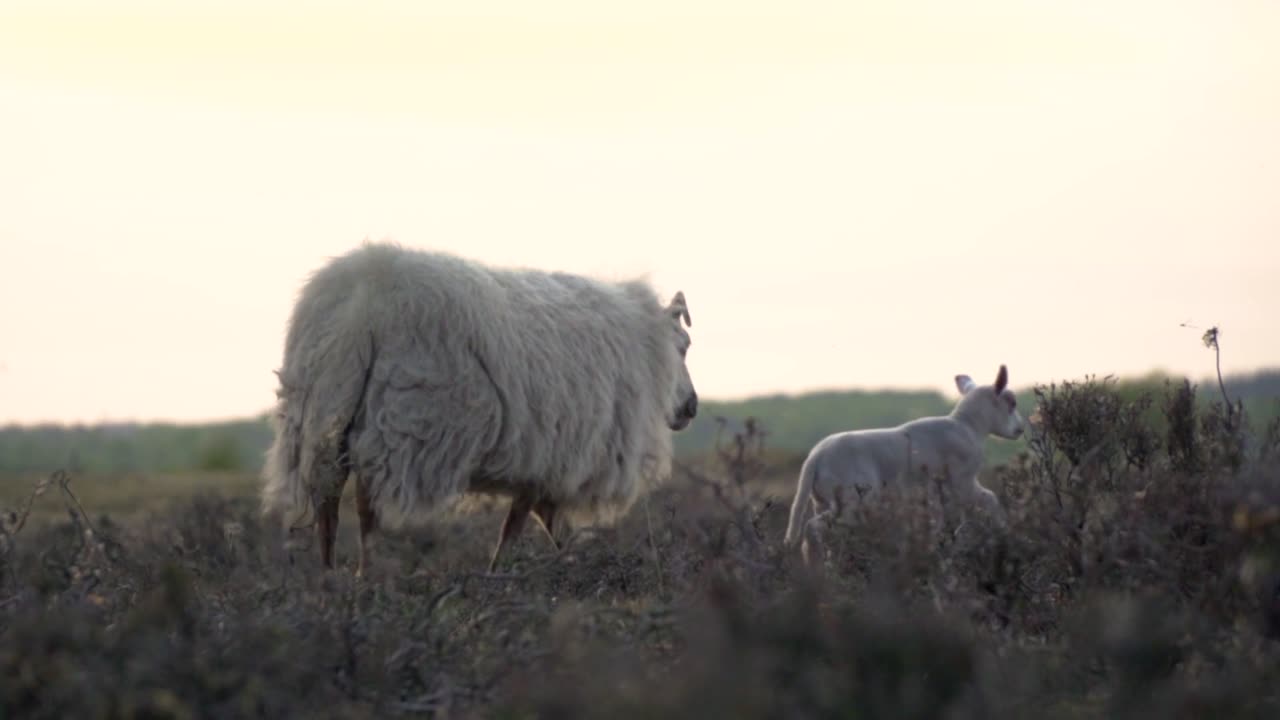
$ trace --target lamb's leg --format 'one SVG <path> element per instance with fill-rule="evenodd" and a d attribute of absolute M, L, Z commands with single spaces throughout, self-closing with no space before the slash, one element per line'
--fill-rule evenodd
<path fill-rule="evenodd" d="M 970 499 L 1001 527 L 1008 526 L 1008 515 L 995 493 L 981 484 L 975 475 L 970 486 Z"/>
<path fill-rule="evenodd" d="M 504 547 L 511 539 L 519 534 L 534 504 L 533 500 L 528 495 L 522 494 L 514 497 L 507 515 L 502 525 L 498 542 L 493 552 L 488 570 L 491 574 L 496 567 L 499 558 Z"/>
<path fill-rule="evenodd" d="M 357 477 L 356 492 L 356 502 L 360 525 L 360 536 L 359 559 L 356 576 L 361 578 L 370 567 L 370 555 L 373 541 L 372 534 L 377 527 L 377 518 L 367 484 L 361 479 Z"/>
<path fill-rule="evenodd" d="M 804 524 L 802 533 L 801 554 L 805 566 L 814 571 L 820 570 L 825 550 L 822 536 L 826 532 L 832 513 L 831 507 L 819 511 Z"/>
<path fill-rule="evenodd" d="M 546 499 L 540 499 L 532 506 L 532 513 L 557 551 L 562 550 L 562 543 L 555 538 L 554 531 L 554 519 L 557 508 L 555 503 Z"/>
<path fill-rule="evenodd" d="M 325 569 L 332 569 L 334 565 L 333 553 L 337 530 L 340 495 L 321 500 L 317 508 L 317 533 L 320 546 L 322 564 Z"/>

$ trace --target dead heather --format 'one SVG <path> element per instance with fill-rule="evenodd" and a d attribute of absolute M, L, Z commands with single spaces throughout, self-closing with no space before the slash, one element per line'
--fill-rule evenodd
<path fill-rule="evenodd" d="M 923 478 L 893 501 L 853 512 L 854 521 L 832 533 L 821 573 L 809 573 L 780 545 L 789 503 L 762 480 L 778 475 L 778 462 L 754 423 L 721 439 L 718 453 L 680 468 L 671 486 L 640 503 L 616 529 L 578 532 L 560 555 L 538 533 L 526 531 L 497 575 L 482 573 L 502 515 L 499 505 L 423 529 L 380 535 L 372 577 L 355 579 L 354 508 L 344 508 L 338 571 L 324 576 L 306 531 L 284 544 L 278 530 L 263 526 L 252 494 L 192 494 L 159 508 L 146 505 L 130 520 L 86 509 L 84 479 L 58 473 L 11 497 L 0 542 L 0 716 L 36 718 L 400 717 L 1071 718 L 1275 717 L 1280 703 L 1280 426 L 1249 436 L 1234 407 L 1201 401 L 1190 386 L 1169 385 L 1163 396 L 1123 400 L 1105 380 L 1037 388 L 1038 410 L 1029 449 L 990 477 L 1012 517 L 1007 533 L 983 525 L 949 501 L 941 485 Z M 1161 428 L 1149 423 L 1152 408 L 1161 411 Z M 28 523 L 31 507 L 48 521 Z"/>

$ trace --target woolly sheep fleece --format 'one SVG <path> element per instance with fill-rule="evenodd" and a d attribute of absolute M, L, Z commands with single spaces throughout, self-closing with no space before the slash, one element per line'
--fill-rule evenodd
<path fill-rule="evenodd" d="M 643 280 L 609 283 L 563 273 L 491 268 L 451 255 L 367 242 L 314 272 L 302 290 L 289 322 L 273 424 L 275 438 L 264 465 L 263 513 L 305 517 L 322 497 L 340 495 L 349 471 L 367 485 L 380 521 L 396 526 L 420 520 L 471 492 L 509 493 L 532 487 L 558 504 L 563 517 L 581 522 L 615 522 L 637 498 L 669 477 L 672 451 L 668 416 L 674 406 L 684 363 L 676 341 L 683 330 Z"/>

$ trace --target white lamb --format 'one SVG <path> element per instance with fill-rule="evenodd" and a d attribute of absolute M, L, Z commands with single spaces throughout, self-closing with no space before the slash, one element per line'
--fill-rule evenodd
<path fill-rule="evenodd" d="M 980 483 L 977 476 L 984 463 L 984 445 L 987 434 L 1014 440 L 1023 433 L 1025 424 L 1016 407 L 1015 394 L 1007 388 L 1008 372 L 1002 364 L 994 384 L 979 386 L 967 375 L 957 375 L 954 380 L 962 397 L 949 415 L 917 419 L 896 427 L 843 432 L 827 436 L 813 447 L 800 471 L 784 542 L 789 547 L 804 535 L 803 555 L 810 562 L 809 544 L 835 516 L 841 506 L 837 498 L 856 499 L 882 489 L 915 472 L 946 473 L 954 495 L 988 510 L 1003 523 L 1005 513 L 994 493 Z M 815 515 L 806 523 L 803 517 L 811 502 Z"/>

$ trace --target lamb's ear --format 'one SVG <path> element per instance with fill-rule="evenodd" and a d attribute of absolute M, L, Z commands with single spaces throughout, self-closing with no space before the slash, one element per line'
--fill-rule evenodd
<path fill-rule="evenodd" d="M 691 318 L 688 309 L 685 297 L 682 291 L 677 291 L 666 309 L 669 314 L 674 318 L 683 318 L 686 325 L 692 326 Z"/>
<path fill-rule="evenodd" d="M 1008 381 L 1008 372 L 1006 366 L 1002 364 L 999 369 L 997 377 L 994 386 L 995 393 L 998 395 L 1006 388 Z"/>
<path fill-rule="evenodd" d="M 977 385 L 968 374 L 959 374 L 955 376 L 955 383 L 961 395 L 965 395 Z"/>

